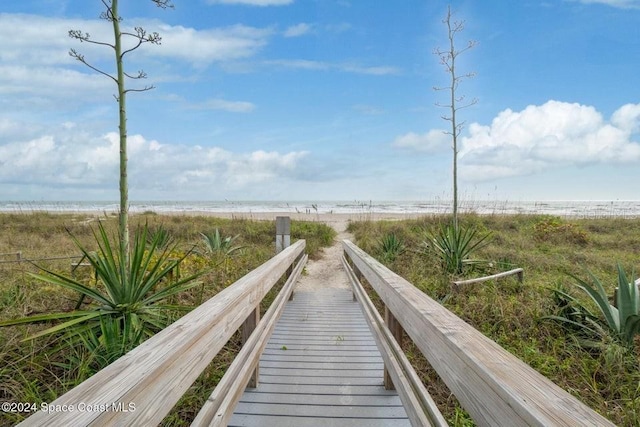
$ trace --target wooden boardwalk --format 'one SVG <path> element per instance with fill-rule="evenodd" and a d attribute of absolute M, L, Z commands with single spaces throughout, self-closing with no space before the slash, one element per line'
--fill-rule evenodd
<path fill-rule="evenodd" d="M 260 360 L 259 385 L 256 389 L 246 389 L 237 406 L 228 426 L 284 427 L 293 426 L 411 426 L 397 392 L 385 390 L 383 384 L 383 361 L 362 313 L 360 305 L 352 300 L 352 292 L 345 288 L 329 288 L 313 291 L 297 291 L 293 300 L 288 303 Z"/>

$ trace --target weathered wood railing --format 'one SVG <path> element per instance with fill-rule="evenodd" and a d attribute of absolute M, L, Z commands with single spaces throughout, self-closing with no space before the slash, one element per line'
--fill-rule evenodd
<path fill-rule="evenodd" d="M 363 276 L 383 301 L 396 336 L 401 335 L 396 328 L 401 327 L 417 346 L 441 378 L 479 426 L 613 426 L 613 424 L 456 316 L 408 282 L 382 265 L 351 242 L 346 239 L 343 243 L 345 255 L 353 265 L 353 276 Z M 426 413 L 422 416 L 432 424 L 438 424 L 430 405 L 424 406 L 423 400 L 411 402 L 401 388 L 405 374 L 392 366 L 387 359 L 395 363 L 403 357 L 394 350 L 386 350 L 383 345 L 381 350 L 389 371 L 413 425 L 422 425 L 416 419 L 420 410 Z M 355 286 L 354 290 L 361 301 L 365 299 Z M 419 391 L 411 395 L 421 395 Z"/>
<path fill-rule="evenodd" d="M 305 241 L 300 240 L 245 276 L 87 380 L 54 401 L 22 422 L 21 426 L 158 425 L 235 332 L 242 326 L 255 325 L 256 333 L 247 334 L 245 345 L 196 419 L 197 425 L 224 425 L 226 415 L 231 414 L 240 394 L 252 376 L 257 379 L 255 372 L 264 343 L 290 294 L 306 260 L 304 255 Z M 296 267 L 263 319 L 259 322 L 259 306 L 265 295 L 298 260 Z"/>

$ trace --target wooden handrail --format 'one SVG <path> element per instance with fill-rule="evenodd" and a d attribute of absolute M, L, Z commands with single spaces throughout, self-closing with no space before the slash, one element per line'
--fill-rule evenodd
<path fill-rule="evenodd" d="M 577 399 L 459 318 L 404 279 L 388 269 L 348 240 L 343 240 L 343 246 L 346 254 L 359 272 L 363 275 L 452 392 L 478 425 L 489 426 L 614 426 L 611 422 L 585 405 Z"/>
<path fill-rule="evenodd" d="M 48 411 L 40 410 L 22 422 L 20 426 L 75 426 L 98 425 L 158 425 L 225 344 L 260 303 L 265 295 L 303 252 L 305 248 L 305 240 L 300 240 L 239 280 L 70 391 L 47 405 Z"/>
<path fill-rule="evenodd" d="M 385 384 L 388 376 L 392 381 L 404 406 L 412 426 L 423 427 L 435 426 L 440 427 L 449 426 L 405 355 L 391 330 L 385 326 L 385 322 L 378 312 L 359 281 L 355 272 L 343 256 L 342 263 L 352 285 L 354 295 L 361 304 L 365 318 L 372 332 L 385 364 Z"/>

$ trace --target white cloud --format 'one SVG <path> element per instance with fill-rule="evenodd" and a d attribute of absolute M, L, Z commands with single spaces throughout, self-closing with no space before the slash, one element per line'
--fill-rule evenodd
<path fill-rule="evenodd" d="M 104 21 L 99 19 L 89 20 L 56 18 L 21 14 L 0 14 L 0 40 L 12 40 L 0 49 L 0 62 L 7 64 L 13 64 L 47 66 L 66 66 L 77 63 L 68 55 L 70 48 L 74 48 L 86 57 L 88 61 L 100 65 L 105 59 L 110 67 L 112 52 L 109 48 L 88 43 L 82 43 L 69 37 L 68 33 L 71 29 L 89 33 L 92 40 L 103 41 L 111 43 L 113 39 L 112 28 Z M 221 28 L 197 30 L 193 28 L 165 24 L 160 21 L 152 20 L 127 19 L 123 23 L 123 30 L 133 32 L 133 26 L 142 26 L 149 32 L 158 31 L 162 38 L 162 46 L 142 46 L 138 52 L 144 55 L 182 60 L 197 65 L 208 64 L 215 61 L 226 61 L 249 57 L 254 54 L 267 43 L 268 37 L 274 33 L 272 29 L 263 29 L 240 25 Z M 126 46 L 127 37 L 122 40 Z"/>
<path fill-rule="evenodd" d="M 462 176 L 470 180 L 486 180 L 496 178 L 529 174 L 543 171 L 548 168 L 599 163 L 626 163 L 640 161 L 640 144 L 632 139 L 640 126 L 640 105 L 628 104 L 615 111 L 608 123 L 594 107 L 551 100 L 541 106 L 532 105 L 517 113 L 509 109 L 500 112 L 488 127 L 473 122 L 469 127 L 469 136 L 462 138 L 460 155 Z"/>
<path fill-rule="evenodd" d="M 255 109 L 255 105 L 251 102 L 239 101 L 230 101 L 222 99 L 217 98 L 215 99 L 210 99 L 201 103 L 191 105 L 187 108 L 206 110 L 220 110 L 229 112 L 240 113 L 247 113 L 252 111 Z"/>
<path fill-rule="evenodd" d="M 278 6 L 291 4 L 295 0 L 207 0 L 207 3 L 212 4 L 239 4 L 257 6 Z"/>
<path fill-rule="evenodd" d="M 235 153 L 219 147 L 190 146 L 162 143 L 135 134 L 128 137 L 129 159 L 129 176 L 131 191 L 149 194 L 183 194 L 188 191 L 210 191 L 214 189 L 229 191 L 248 189 L 248 186 L 269 186 L 272 181 L 291 177 L 300 173 L 301 161 L 308 156 L 308 152 L 302 151 L 281 152 L 260 150 L 246 153 Z M 43 189 L 69 187 L 117 191 L 119 168 L 119 139 L 116 131 L 100 136 L 92 136 L 75 124 L 66 122 L 55 128 L 50 128 L 47 133 L 29 140 L 6 140 L 4 133 L 0 137 L 0 185 L 18 183 Z M 78 192 L 77 198 L 91 199 L 91 194 Z M 11 123 L 1 122 L 0 127 L 12 127 Z"/>
<path fill-rule="evenodd" d="M 640 9 L 640 0 L 577 0 L 581 3 L 586 4 L 602 4 L 618 8 L 627 9 Z"/>
<path fill-rule="evenodd" d="M 366 67 L 355 65 L 344 65 L 340 67 L 345 71 L 351 72 L 359 74 L 378 75 L 378 76 L 385 75 L 395 75 L 400 73 L 400 71 L 397 67 L 387 66 L 378 66 Z"/>
<path fill-rule="evenodd" d="M 308 33 L 313 29 L 312 25 L 305 23 L 301 23 L 299 24 L 288 27 L 285 31 L 284 34 L 285 37 L 298 37 L 304 35 Z"/>
<path fill-rule="evenodd" d="M 412 132 L 399 136 L 393 141 L 392 146 L 397 148 L 417 150 L 417 151 L 432 152 L 442 151 L 446 147 L 450 146 L 451 141 L 451 137 L 446 134 L 444 130 L 437 129 L 433 129 L 424 134 L 417 134 Z"/>
<path fill-rule="evenodd" d="M 99 55 L 103 58 L 108 56 L 110 52 L 100 47 L 72 40 L 68 35 L 69 30 L 76 29 L 90 34 L 93 39 L 102 40 L 108 40 L 113 39 L 112 30 L 104 21 L 98 20 L 65 19 L 23 14 L 0 14 L 0 39 L 11 42 L 5 43 L 0 51 L 0 61 L 4 63 L 36 64 L 48 66 L 73 63 L 68 54 L 70 47 L 75 47 L 79 50 L 83 50 L 86 54 Z"/>
<path fill-rule="evenodd" d="M 620 108 L 612 115 L 611 122 L 614 126 L 631 133 L 636 133 L 640 131 L 640 104 L 626 104 Z"/>
<path fill-rule="evenodd" d="M 373 66 L 369 67 L 351 64 L 332 63 L 320 61 L 297 59 L 291 60 L 274 60 L 264 61 L 263 63 L 267 65 L 274 65 L 288 68 L 314 70 L 337 70 L 343 72 L 381 76 L 386 75 L 397 75 L 401 72 L 398 68 L 390 66 Z"/>
<path fill-rule="evenodd" d="M 268 37 L 273 33 L 273 29 L 263 29 L 240 25 L 223 28 L 200 30 L 179 26 L 172 26 L 163 24 L 158 26 L 159 30 L 163 38 L 162 45 L 156 49 L 146 51 L 147 55 L 159 56 L 184 60 L 197 66 L 208 65 L 213 62 L 219 62 L 235 60 L 251 57 L 267 44 Z"/>
<path fill-rule="evenodd" d="M 326 70 L 332 68 L 331 64 L 319 61 L 308 60 L 300 59 L 295 59 L 293 60 L 271 60 L 262 62 L 266 65 L 270 65 L 279 66 L 287 68 L 292 68 L 312 70 Z"/>

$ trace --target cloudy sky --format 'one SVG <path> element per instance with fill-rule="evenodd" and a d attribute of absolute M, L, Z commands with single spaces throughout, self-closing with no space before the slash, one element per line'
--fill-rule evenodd
<path fill-rule="evenodd" d="M 128 96 L 131 199 L 137 200 L 428 200 L 451 197 L 451 139 L 444 133 L 446 94 L 432 88 L 447 85 L 447 76 L 433 50 L 447 45 L 444 19 L 448 2 L 435 0 L 174 0 L 175 10 L 160 10 L 149 0 L 120 0 L 123 29 L 141 26 L 162 36 L 161 46 L 145 45 L 126 57 L 129 73 L 147 72 L 147 81 L 128 83 L 131 90 L 151 83 L 156 89 Z M 459 57 L 458 70 L 476 75 L 460 84 L 459 94 L 479 102 L 459 112 L 466 124 L 460 142 L 460 183 L 462 198 L 511 200 L 627 200 L 640 198 L 640 87 L 637 80 L 640 67 L 640 0 L 470 0 L 450 2 L 456 18 L 467 23 L 457 42 L 461 48 L 474 39 L 478 46 Z M 83 30 L 95 40 L 113 42 L 110 24 L 98 18 L 103 8 L 101 0 L 20 0 L 0 4 L 0 200 L 116 200 L 118 196 L 117 106 L 114 83 L 69 56 L 70 47 L 85 55 L 85 59 L 106 72 L 113 72 L 113 53 L 109 48 L 81 43 L 68 37 L 68 30 Z"/>

